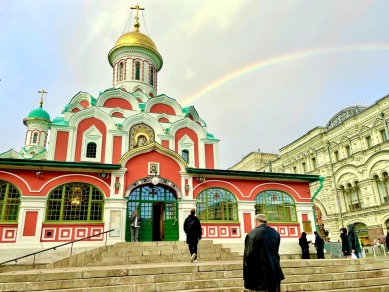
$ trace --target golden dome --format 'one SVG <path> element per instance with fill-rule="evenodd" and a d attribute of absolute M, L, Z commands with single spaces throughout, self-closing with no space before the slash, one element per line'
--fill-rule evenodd
<path fill-rule="evenodd" d="M 110 50 L 109 55 L 110 56 L 115 50 L 120 48 L 123 47 L 140 47 L 148 49 L 155 53 L 162 61 L 162 58 L 158 51 L 156 46 L 154 42 L 146 35 L 138 31 L 131 31 L 133 32 L 128 32 L 119 37 L 119 38 L 116 42 L 114 47 Z M 112 60 L 109 57 L 110 61 Z"/>
<path fill-rule="evenodd" d="M 117 41 L 114 47 L 114 49 L 125 46 L 137 46 L 142 47 L 153 50 L 154 52 L 158 53 L 158 51 L 155 44 L 154 43 L 149 37 L 142 33 L 135 31 L 131 31 L 133 32 L 128 32 L 122 35 Z"/>

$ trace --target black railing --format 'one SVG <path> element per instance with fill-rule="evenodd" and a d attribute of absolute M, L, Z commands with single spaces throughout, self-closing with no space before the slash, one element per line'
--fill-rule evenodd
<path fill-rule="evenodd" d="M 0 263 L 0 265 L 2 265 L 8 263 L 13 262 L 13 261 L 17 263 L 18 260 L 21 259 L 31 256 L 34 256 L 33 265 L 33 269 L 35 265 L 35 259 L 37 254 L 45 252 L 51 250 L 56 250 L 57 248 L 71 244 L 70 255 L 71 256 L 72 256 L 72 252 L 73 246 L 74 243 L 97 236 L 102 235 L 100 234 L 105 234 L 109 232 L 114 231 L 114 229 L 113 229 L 99 233 L 94 234 L 90 236 L 89 236 L 76 240 L 62 244 L 49 248 L 33 253 L 28 254 L 14 259 L 3 262 Z M 107 236 L 105 236 L 105 247 L 107 244 Z"/>

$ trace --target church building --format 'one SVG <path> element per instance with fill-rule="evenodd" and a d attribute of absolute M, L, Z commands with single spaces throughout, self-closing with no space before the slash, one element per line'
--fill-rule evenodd
<path fill-rule="evenodd" d="M 52 118 L 44 108 L 44 90 L 40 90 L 41 98 L 39 107 L 31 111 L 23 121 L 26 128 L 25 142 L 20 153 L 12 149 L 0 155 L 0 249 L 32 247 L 43 248 L 79 239 L 110 230 L 106 238 L 103 234 L 86 240 L 89 246 L 99 246 L 106 240 L 108 244 L 130 241 L 129 216 L 137 209 L 142 219 L 139 241 L 167 241 L 186 240 L 182 224 L 193 207 L 202 224 L 203 238 L 225 243 L 242 243 L 246 235 L 254 226 L 253 220 L 256 213 L 265 213 L 271 226 L 281 234 L 284 249 L 291 241 L 295 244 L 302 231 L 311 233 L 316 229 L 312 198 L 321 190 L 323 179 L 317 175 L 226 170 L 219 169 L 219 140 L 207 130 L 207 125 L 194 106 L 183 107 L 173 98 L 158 92 L 158 79 L 163 63 L 162 56 L 154 42 L 146 35 L 141 33 L 137 5 L 133 30 L 120 36 L 108 54 L 108 61 L 112 68 L 112 87 L 105 90 L 95 97 L 86 92 L 80 91 L 65 104 L 62 116 Z M 310 183 L 315 183 L 316 188 L 312 194 L 309 190 Z"/>

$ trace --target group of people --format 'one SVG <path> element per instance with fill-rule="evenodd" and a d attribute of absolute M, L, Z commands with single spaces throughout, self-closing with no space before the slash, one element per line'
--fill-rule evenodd
<path fill-rule="evenodd" d="M 359 239 L 357 234 L 354 229 L 354 224 L 350 224 L 345 228 L 340 228 L 340 237 L 342 245 L 342 254 L 347 257 L 352 256 L 358 258 L 360 258 L 362 254 L 362 245 Z M 310 243 L 313 243 L 316 249 L 318 259 L 324 259 L 324 241 L 316 231 L 314 233 L 315 237 L 315 241 L 313 242 L 307 240 L 307 235 L 304 231 L 299 239 L 299 244 L 301 248 L 302 254 L 302 259 L 310 259 L 309 246 Z"/>
<path fill-rule="evenodd" d="M 309 241 L 307 239 L 307 235 L 304 231 L 299 239 L 299 244 L 301 248 L 302 254 L 302 259 L 310 259 L 309 246 L 312 243 L 316 249 L 318 259 L 324 259 L 324 241 L 316 231 L 314 233 L 315 238 L 315 242 Z"/>
<path fill-rule="evenodd" d="M 280 291 L 280 285 L 284 277 L 280 264 L 279 248 L 280 244 L 280 234 L 274 229 L 267 225 L 267 220 L 265 214 L 257 214 L 255 217 L 255 228 L 248 233 L 245 239 L 245 243 L 243 265 L 243 274 L 245 291 L 261 291 L 276 292 Z M 192 209 L 189 214 L 184 223 L 183 228 L 186 234 L 186 242 L 189 248 L 191 262 L 197 262 L 198 252 L 198 244 L 202 237 L 202 232 L 200 220 L 195 215 L 195 209 Z M 131 229 L 131 242 L 138 242 L 140 226 L 142 220 L 136 209 L 130 216 Z"/>

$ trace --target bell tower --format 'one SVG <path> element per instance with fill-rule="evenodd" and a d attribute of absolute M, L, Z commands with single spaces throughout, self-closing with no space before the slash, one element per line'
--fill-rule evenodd
<path fill-rule="evenodd" d="M 22 149 L 21 154 L 26 158 L 33 158 L 40 154 L 39 159 L 45 159 L 47 151 L 46 148 L 48 133 L 50 125 L 50 116 L 43 108 L 43 102 L 44 96 L 47 92 L 44 90 L 38 91 L 41 95 L 40 100 L 40 104 L 38 108 L 33 110 L 29 113 L 28 117 L 23 120 L 24 124 L 27 126 L 27 130 L 26 134 L 24 147 Z"/>
<path fill-rule="evenodd" d="M 115 45 L 110 51 L 108 55 L 108 59 L 113 69 L 113 86 L 116 88 L 121 88 L 129 92 L 134 92 L 141 91 L 149 97 L 153 97 L 157 95 L 158 72 L 162 67 L 163 61 L 162 57 L 159 53 L 155 44 L 148 36 L 140 32 L 139 14 L 139 10 L 145 10 L 137 5 L 134 7 L 129 7 L 136 11 L 134 30 L 126 33 L 119 37 Z"/>

